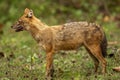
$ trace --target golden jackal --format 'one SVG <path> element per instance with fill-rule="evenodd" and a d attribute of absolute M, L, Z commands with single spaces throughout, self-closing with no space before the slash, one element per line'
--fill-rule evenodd
<path fill-rule="evenodd" d="M 34 16 L 33 11 L 26 8 L 22 17 L 20 17 L 18 21 L 11 27 L 17 32 L 25 30 L 29 32 L 30 32 L 33 37 L 37 42 L 46 52 L 46 63 L 47 61 L 46 68 L 46 78 L 47 80 L 51 80 L 52 79 L 53 71 L 54 71 L 53 66 L 53 58 L 54 54 L 56 51 L 65 50 L 74 50 L 80 47 L 80 46 L 84 46 L 92 58 L 94 62 L 95 68 L 95 72 L 97 72 L 97 70 L 99 63 L 100 62 L 102 66 L 102 73 L 105 73 L 106 71 L 106 61 L 104 57 L 105 57 L 107 53 L 106 54 L 107 41 L 104 33 L 102 27 L 94 23 L 82 22 L 74 22 L 63 24 L 64 25 L 49 26 L 41 22 L 41 20 L 40 20 Z"/>

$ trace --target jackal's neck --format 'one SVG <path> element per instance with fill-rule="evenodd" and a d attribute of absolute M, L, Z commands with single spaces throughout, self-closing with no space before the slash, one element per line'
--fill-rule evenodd
<path fill-rule="evenodd" d="M 47 25 L 41 22 L 41 20 L 40 20 L 35 17 L 34 17 L 32 21 L 31 20 L 30 29 L 28 31 L 30 32 L 35 39 L 36 40 L 38 41 L 39 37 L 40 39 L 40 34 L 42 30 L 48 27 Z"/>
<path fill-rule="evenodd" d="M 35 17 L 33 17 L 31 24 L 33 26 L 39 29 L 42 29 L 48 27 L 48 26 L 39 19 Z"/>

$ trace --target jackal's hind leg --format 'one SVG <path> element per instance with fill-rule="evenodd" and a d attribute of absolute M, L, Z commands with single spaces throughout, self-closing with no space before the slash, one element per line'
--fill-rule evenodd
<path fill-rule="evenodd" d="M 93 60 L 94 61 L 94 65 L 95 69 L 94 72 L 97 72 L 99 64 L 99 61 L 98 60 L 91 52 L 87 47 L 85 47 L 89 54 Z"/>
<path fill-rule="evenodd" d="M 106 73 L 106 67 L 107 63 L 104 57 L 103 57 L 101 49 L 99 45 L 90 45 L 89 48 L 91 52 L 98 60 L 101 64 L 102 66 L 102 73 Z"/>

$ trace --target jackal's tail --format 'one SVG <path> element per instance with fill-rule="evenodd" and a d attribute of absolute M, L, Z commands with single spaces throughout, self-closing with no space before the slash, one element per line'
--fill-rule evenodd
<path fill-rule="evenodd" d="M 103 57 L 106 57 L 107 55 L 107 41 L 105 33 L 104 32 L 104 37 L 101 43 L 101 48 Z"/>

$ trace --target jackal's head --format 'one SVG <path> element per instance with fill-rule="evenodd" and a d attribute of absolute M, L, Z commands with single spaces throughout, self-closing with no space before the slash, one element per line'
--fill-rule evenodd
<path fill-rule="evenodd" d="M 33 17 L 34 17 L 33 11 L 27 8 L 24 10 L 24 14 L 20 17 L 16 23 L 11 26 L 11 28 L 15 29 L 16 33 L 17 32 L 25 30 L 28 30 L 30 26 L 30 22 L 31 22 Z"/>

